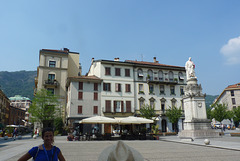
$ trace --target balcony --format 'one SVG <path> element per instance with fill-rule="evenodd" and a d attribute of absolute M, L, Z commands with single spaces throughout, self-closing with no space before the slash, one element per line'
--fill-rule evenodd
<path fill-rule="evenodd" d="M 164 79 L 155 77 L 153 78 L 147 78 L 147 83 L 160 84 L 168 84 L 166 85 L 170 84 L 174 85 L 178 84 L 178 79 L 177 78 L 171 79 L 166 78 Z"/>
<path fill-rule="evenodd" d="M 51 87 L 58 87 L 59 86 L 59 82 L 56 80 L 45 80 L 44 84 L 45 88 L 46 86 Z"/>

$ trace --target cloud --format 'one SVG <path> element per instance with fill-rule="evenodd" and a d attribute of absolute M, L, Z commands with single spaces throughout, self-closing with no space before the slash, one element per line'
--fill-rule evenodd
<path fill-rule="evenodd" d="M 232 65 L 236 64 L 240 64 L 240 35 L 239 37 L 230 39 L 227 44 L 224 45 L 220 50 L 220 51 L 226 59 L 226 63 Z"/>

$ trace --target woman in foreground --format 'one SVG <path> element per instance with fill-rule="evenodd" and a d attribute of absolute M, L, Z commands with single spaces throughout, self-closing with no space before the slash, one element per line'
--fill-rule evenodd
<path fill-rule="evenodd" d="M 44 144 L 34 147 L 31 149 L 25 154 L 20 158 L 19 159 L 18 161 L 26 161 L 31 158 L 32 158 L 36 161 L 58 161 L 59 158 L 59 161 L 65 161 L 65 159 L 60 150 L 58 147 L 52 145 L 54 142 L 54 133 L 53 129 L 48 127 L 49 128 L 44 128 L 42 132 L 42 138 L 44 142 Z"/>

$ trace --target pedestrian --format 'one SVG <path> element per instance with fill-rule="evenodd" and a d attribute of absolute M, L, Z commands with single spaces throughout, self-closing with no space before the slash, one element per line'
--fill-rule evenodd
<path fill-rule="evenodd" d="M 2 133 L 3 131 L 2 136 L 3 138 L 5 136 L 5 132 L 6 132 L 4 127 Z"/>
<path fill-rule="evenodd" d="M 39 135 L 39 129 L 37 128 L 36 127 L 37 131 L 37 138 Z"/>
<path fill-rule="evenodd" d="M 17 137 L 18 132 L 17 128 L 14 128 L 12 136 L 13 139 L 16 140 L 16 135 Z"/>
<path fill-rule="evenodd" d="M 41 145 L 31 148 L 28 152 L 18 159 L 18 161 L 26 161 L 32 158 L 36 161 L 65 161 L 64 155 L 63 157 L 61 150 L 58 147 L 54 146 L 53 147 L 54 139 L 54 133 L 53 129 L 48 127 L 49 128 L 44 128 L 42 131 L 42 138 L 44 143 Z"/>

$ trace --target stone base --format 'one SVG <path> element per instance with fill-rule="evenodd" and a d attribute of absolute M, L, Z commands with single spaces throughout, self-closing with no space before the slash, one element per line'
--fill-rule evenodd
<path fill-rule="evenodd" d="M 188 138 L 196 139 L 201 138 L 213 138 L 220 137 L 219 134 L 219 132 L 215 132 L 215 130 L 209 129 L 207 130 L 184 130 L 178 133 L 178 137 L 181 139 L 182 137 L 183 139 Z"/>
<path fill-rule="evenodd" d="M 193 119 L 189 121 L 185 120 L 184 123 L 184 129 L 187 130 L 210 130 L 211 124 L 209 119 Z"/>

